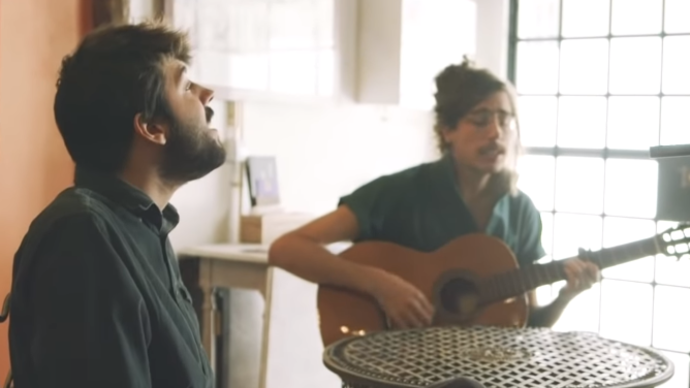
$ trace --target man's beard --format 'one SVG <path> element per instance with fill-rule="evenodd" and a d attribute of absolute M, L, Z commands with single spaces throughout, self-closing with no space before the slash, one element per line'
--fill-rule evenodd
<path fill-rule="evenodd" d="M 162 163 L 160 167 L 161 179 L 176 184 L 183 184 L 203 177 L 222 165 L 226 159 L 226 151 L 222 144 L 209 135 L 208 127 L 195 124 L 186 123 L 173 117 L 171 121 L 170 136 L 164 147 Z"/>

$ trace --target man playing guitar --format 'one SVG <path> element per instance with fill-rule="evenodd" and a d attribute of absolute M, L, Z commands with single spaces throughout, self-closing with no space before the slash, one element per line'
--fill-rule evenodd
<path fill-rule="evenodd" d="M 520 149 L 518 122 L 516 116 L 516 98 L 511 85 L 483 69 L 477 69 L 466 60 L 462 64 L 448 66 L 436 78 L 435 133 L 442 156 L 439 160 L 375 179 L 340 199 L 337 209 L 278 239 L 272 244 L 269 254 L 269 262 L 311 282 L 343 287 L 370 295 L 376 299 L 393 325 L 399 328 L 422 327 L 431 323 L 435 309 L 427 297 L 408 281 L 380 269 L 343 260 L 330 253 L 324 246 L 337 241 L 386 241 L 423 252 L 432 252 L 459 236 L 480 232 L 499 238 L 513 251 L 520 265 L 532 264 L 546 255 L 541 243 L 541 221 L 539 213 L 528 196 L 517 189 L 515 165 Z M 535 291 L 529 293 L 530 311 L 528 326 L 552 326 L 572 298 L 599 280 L 599 268 L 591 263 L 573 257 L 564 262 L 567 284 L 551 304 L 537 307 Z"/>

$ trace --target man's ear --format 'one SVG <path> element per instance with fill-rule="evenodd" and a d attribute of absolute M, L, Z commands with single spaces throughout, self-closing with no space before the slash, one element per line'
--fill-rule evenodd
<path fill-rule="evenodd" d="M 137 113 L 134 118 L 134 126 L 136 133 L 145 139 L 160 145 L 165 145 L 167 138 L 167 129 L 160 121 L 154 120 L 145 121 L 141 113 Z"/>

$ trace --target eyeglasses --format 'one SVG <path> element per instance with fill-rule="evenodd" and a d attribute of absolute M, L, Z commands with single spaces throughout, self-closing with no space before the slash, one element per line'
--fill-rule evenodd
<path fill-rule="evenodd" d="M 500 127 L 505 130 L 512 131 L 516 130 L 516 122 L 515 117 L 512 113 L 501 110 L 495 111 L 484 109 L 480 109 L 470 113 L 466 116 L 466 120 L 480 130 L 485 130 L 497 120 Z"/>

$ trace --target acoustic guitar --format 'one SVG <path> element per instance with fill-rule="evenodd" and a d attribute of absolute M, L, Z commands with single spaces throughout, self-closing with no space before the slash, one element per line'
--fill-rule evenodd
<path fill-rule="evenodd" d="M 434 252 L 424 253 L 386 242 L 373 241 L 357 243 L 340 254 L 342 259 L 379 268 L 401 277 L 420 289 L 435 306 L 435 314 L 432 325 L 480 325 L 524 327 L 527 321 L 529 309 L 527 292 L 542 286 L 566 279 L 561 261 L 519 267 L 516 258 L 508 246 L 499 239 L 483 234 L 471 234 L 459 237 Z M 384 313 L 372 297 L 346 289 L 320 284 L 317 299 L 321 337 L 325 346 L 351 335 L 361 335 L 390 328 Z M 687 253 L 690 240 L 690 225 L 679 225 L 653 237 L 594 252 L 581 250 L 577 257 L 593 262 L 601 269 L 657 254 L 676 255 L 680 256 Z"/>

